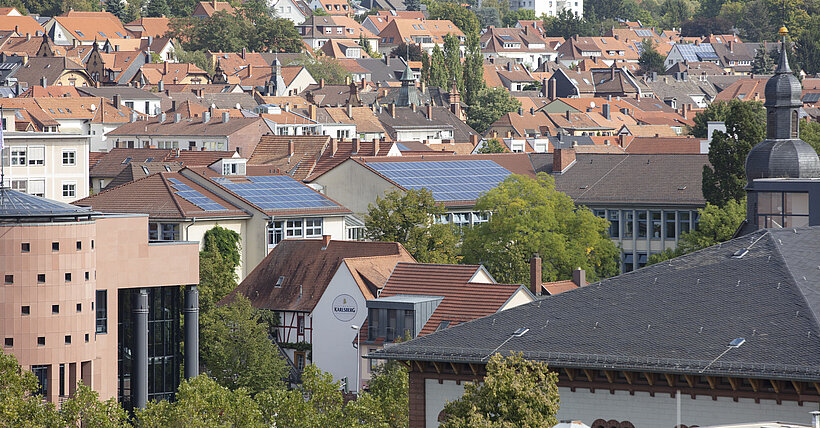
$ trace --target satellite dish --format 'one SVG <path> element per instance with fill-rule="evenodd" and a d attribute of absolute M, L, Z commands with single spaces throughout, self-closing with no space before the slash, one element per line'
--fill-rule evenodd
<path fill-rule="evenodd" d="M 96 109 L 96 105 L 92 103 L 90 106 L 90 110 L 93 111 L 97 110 Z"/>

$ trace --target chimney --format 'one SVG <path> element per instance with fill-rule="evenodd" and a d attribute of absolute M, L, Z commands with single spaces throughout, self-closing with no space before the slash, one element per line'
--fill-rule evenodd
<path fill-rule="evenodd" d="M 512 66 L 510 62 L 508 61 L 505 66 L 507 71 L 512 71 Z"/>
<path fill-rule="evenodd" d="M 161 80 L 157 83 L 158 92 L 164 92 L 164 82 Z"/>
<path fill-rule="evenodd" d="M 549 86 L 548 93 L 547 97 L 551 100 L 553 100 L 557 98 L 557 80 L 555 79 L 550 79 L 549 82 Z"/>
<path fill-rule="evenodd" d="M 539 296 L 542 294 L 542 262 L 539 253 L 534 253 L 529 262 L 530 266 L 530 290 L 534 295 Z"/>
<path fill-rule="evenodd" d="M 353 150 L 352 154 L 358 154 L 360 150 L 360 141 L 358 138 L 354 138 L 353 141 Z"/>
<path fill-rule="evenodd" d="M 361 89 L 363 89 L 367 87 L 367 81 L 362 78 L 362 80 L 359 80 L 359 86 L 361 86 L 360 90 Z"/>
<path fill-rule="evenodd" d="M 535 108 L 534 107 L 530 107 L 529 112 L 530 115 L 534 115 L 535 111 Z"/>
<path fill-rule="evenodd" d="M 575 162 L 576 158 L 576 153 L 575 148 L 555 148 L 553 154 L 553 173 L 562 173 Z"/>
<path fill-rule="evenodd" d="M 518 114 L 519 116 L 523 116 L 523 107 L 519 107 L 518 110 Z"/>
<path fill-rule="evenodd" d="M 175 113 L 174 116 L 174 123 L 179 123 L 181 120 L 181 114 L 179 113 Z"/>
<path fill-rule="evenodd" d="M 374 156 L 377 155 L 380 149 L 380 140 L 379 138 L 375 138 L 373 139 L 374 147 Z"/>
<path fill-rule="evenodd" d="M 432 105 L 428 104 L 426 106 L 426 113 L 428 121 L 433 119 L 433 109 Z"/>
<path fill-rule="evenodd" d="M 308 107 L 308 113 L 309 117 L 312 121 L 316 121 L 317 115 L 317 106 L 311 103 Z"/>
<path fill-rule="evenodd" d="M 395 119 L 396 115 L 395 104 L 392 103 L 388 105 L 388 108 L 390 116 Z"/>
<path fill-rule="evenodd" d="M 207 123 L 210 121 L 211 117 L 211 111 L 209 110 L 203 112 L 203 119 L 202 123 Z"/>
<path fill-rule="evenodd" d="M 390 56 L 389 54 L 385 54 L 384 63 L 385 61 L 385 66 L 389 66 L 390 64 Z"/>
<path fill-rule="evenodd" d="M 294 153 L 294 143 L 292 139 L 288 141 L 288 155 L 289 157 L 293 155 Z"/>
<path fill-rule="evenodd" d="M 412 103 L 410 103 L 410 107 L 412 112 L 416 112 L 416 104 Z"/>
<path fill-rule="evenodd" d="M 331 243 L 331 235 L 322 235 L 322 249 L 324 250 L 328 248 L 330 241 Z"/>
<path fill-rule="evenodd" d="M 606 103 L 602 106 L 603 117 L 604 115 L 605 119 L 609 120 L 611 119 L 610 104 Z"/>
<path fill-rule="evenodd" d="M 136 112 L 132 112 L 130 118 L 130 122 L 132 123 L 136 122 L 137 118 L 137 114 Z"/>
<path fill-rule="evenodd" d="M 119 109 L 122 104 L 121 97 L 121 95 L 119 94 L 114 94 L 113 97 L 113 103 L 115 108 Z"/>
<path fill-rule="evenodd" d="M 479 141 L 479 135 L 477 134 L 471 134 L 470 137 L 470 143 L 472 147 L 476 147 Z"/>
<path fill-rule="evenodd" d="M 167 113 L 163 112 L 160 114 L 159 123 L 164 123 L 166 120 L 166 114 Z"/>
<path fill-rule="evenodd" d="M 321 89 L 325 87 L 325 82 L 324 78 L 321 78 L 319 82 L 319 88 Z"/>
<path fill-rule="evenodd" d="M 547 78 L 543 78 L 542 81 L 542 85 L 541 96 L 543 97 L 547 97 L 548 95 L 548 80 Z"/>
<path fill-rule="evenodd" d="M 248 70 L 248 76 L 249 78 L 252 77 L 253 73 L 253 68 L 252 64 L 248 64 L 247 68 Z"/>
<path fill-rule="evenodd" d="M 331 138 L 330 142 L 331 144 L 331 157 L 335 156 L 338 150 L 338 142 L 335 138 Z"/>
<path fill-rule="evenodd" d="M 246 59 L 246 57 L 247 49 L 243 47 L 240 55 L 242 59 Z"/>
<path fill-rule="evenodd" d="M 730 53 L 733 53 L 734 49 L 734 41 L 730 40 L 728 44 L 729 46 Z"/>
<path fill-rule="evenodd" d="M 31 40 L 31 33 L 26 33 L 26 40 L 29 41 Z"/>
<path fill-rule="evenodd" d="M 352 106 L 349 101 L 346 105 L 346 113 L 348 117 L 352 119 Z"/>
<path fill-rule="evenodd" d="M 229 112 L 225 111 L 227 112 L 222 112 L 222 123 L 228 123 L 229 119 Z"/>
<path fill-rule="evenodd" d="M 625 147 L 625 135 L 623 134 L 621 134 L 618 136 L 619 138 L 618 142 L 620 147 Z"/>
<path fill-rule="evenodd" d="M 583 287 L 587 285 L 587 283 L 585 277 L 585 270 L 579 267 L 577 269 L 573 271 L 572 276 L 572 282 L 579 286 L 579 287 Z"/>

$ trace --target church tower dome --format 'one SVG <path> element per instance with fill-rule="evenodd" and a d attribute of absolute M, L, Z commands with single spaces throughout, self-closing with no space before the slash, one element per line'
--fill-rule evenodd
<path fill-rule="evenodd" d="M 799 138 L 799 110 L 802 106 L 801 96 L 802 88 L 798 79 L 793 75 L 788 63 L 785 36 L 788 32 L 784 26 L 779 32 L 783 37 L 779 63 L 774 75 L 767 82 L 765 88 L 767 124 L 767 138 L 752 149 L 747 157 L 745 168 L 748 182 L 751 186 L 753 180 L 761 178 L 820 178 L 820 158 L 811 146 Z"/>

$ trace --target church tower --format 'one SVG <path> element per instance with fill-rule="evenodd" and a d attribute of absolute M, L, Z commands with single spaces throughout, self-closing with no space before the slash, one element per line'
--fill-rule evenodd
<path fill-rule="evenodd" d="M 778 67 L 765 86 L 765 103 L 767 119 L 767 138 L 755 146 L 747 156 L 745 167 L 747 178 L 747 223 L 744 228 L 744 233 L 762 228 L 795 227 L 820 224 L 820 205 L 816 211 L 817 221 L 810 219 L 810 198 L 816 204 L 820 204 L 820 159 L 812 147 L 799 138 L 799 110 L 802 106 L 801 96 L 802 88 L 798 79 L 793 75 L 788 63 L 786 39 L 787 29 L 782 27 L 779 34 L 783 37 Z M 817 187 L 817 197 L 811 198 Z"/>

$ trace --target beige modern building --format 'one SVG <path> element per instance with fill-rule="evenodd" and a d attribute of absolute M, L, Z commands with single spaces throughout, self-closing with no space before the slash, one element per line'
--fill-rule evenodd
<path fill-rule="evenodd" d="M 117 397 L 128 406 L 143 406 L 148 398 L 157 399 L 173 396 L 180 379 L 182 330 L 180 323 L 184 293 L 186 302 L 186 325 L 196 331 L 197 321 L 198 243 L 191 242 L 150 243 L 142 231 L 148 228 L 148 216 L 126 214 L 108 215 L 0 187 L 0 313 L 0 336 L 4 352 L 14 354 L 23 368 L 31 370 L 39 380 L 42 394 L 48 401 L 58 403 L 73 394 L 79 381 L 98 391 L 102 399 Z M 184 353 L 187 367 L 197 368 L 197 340 L 192 340 L 192 348 Z"/>

